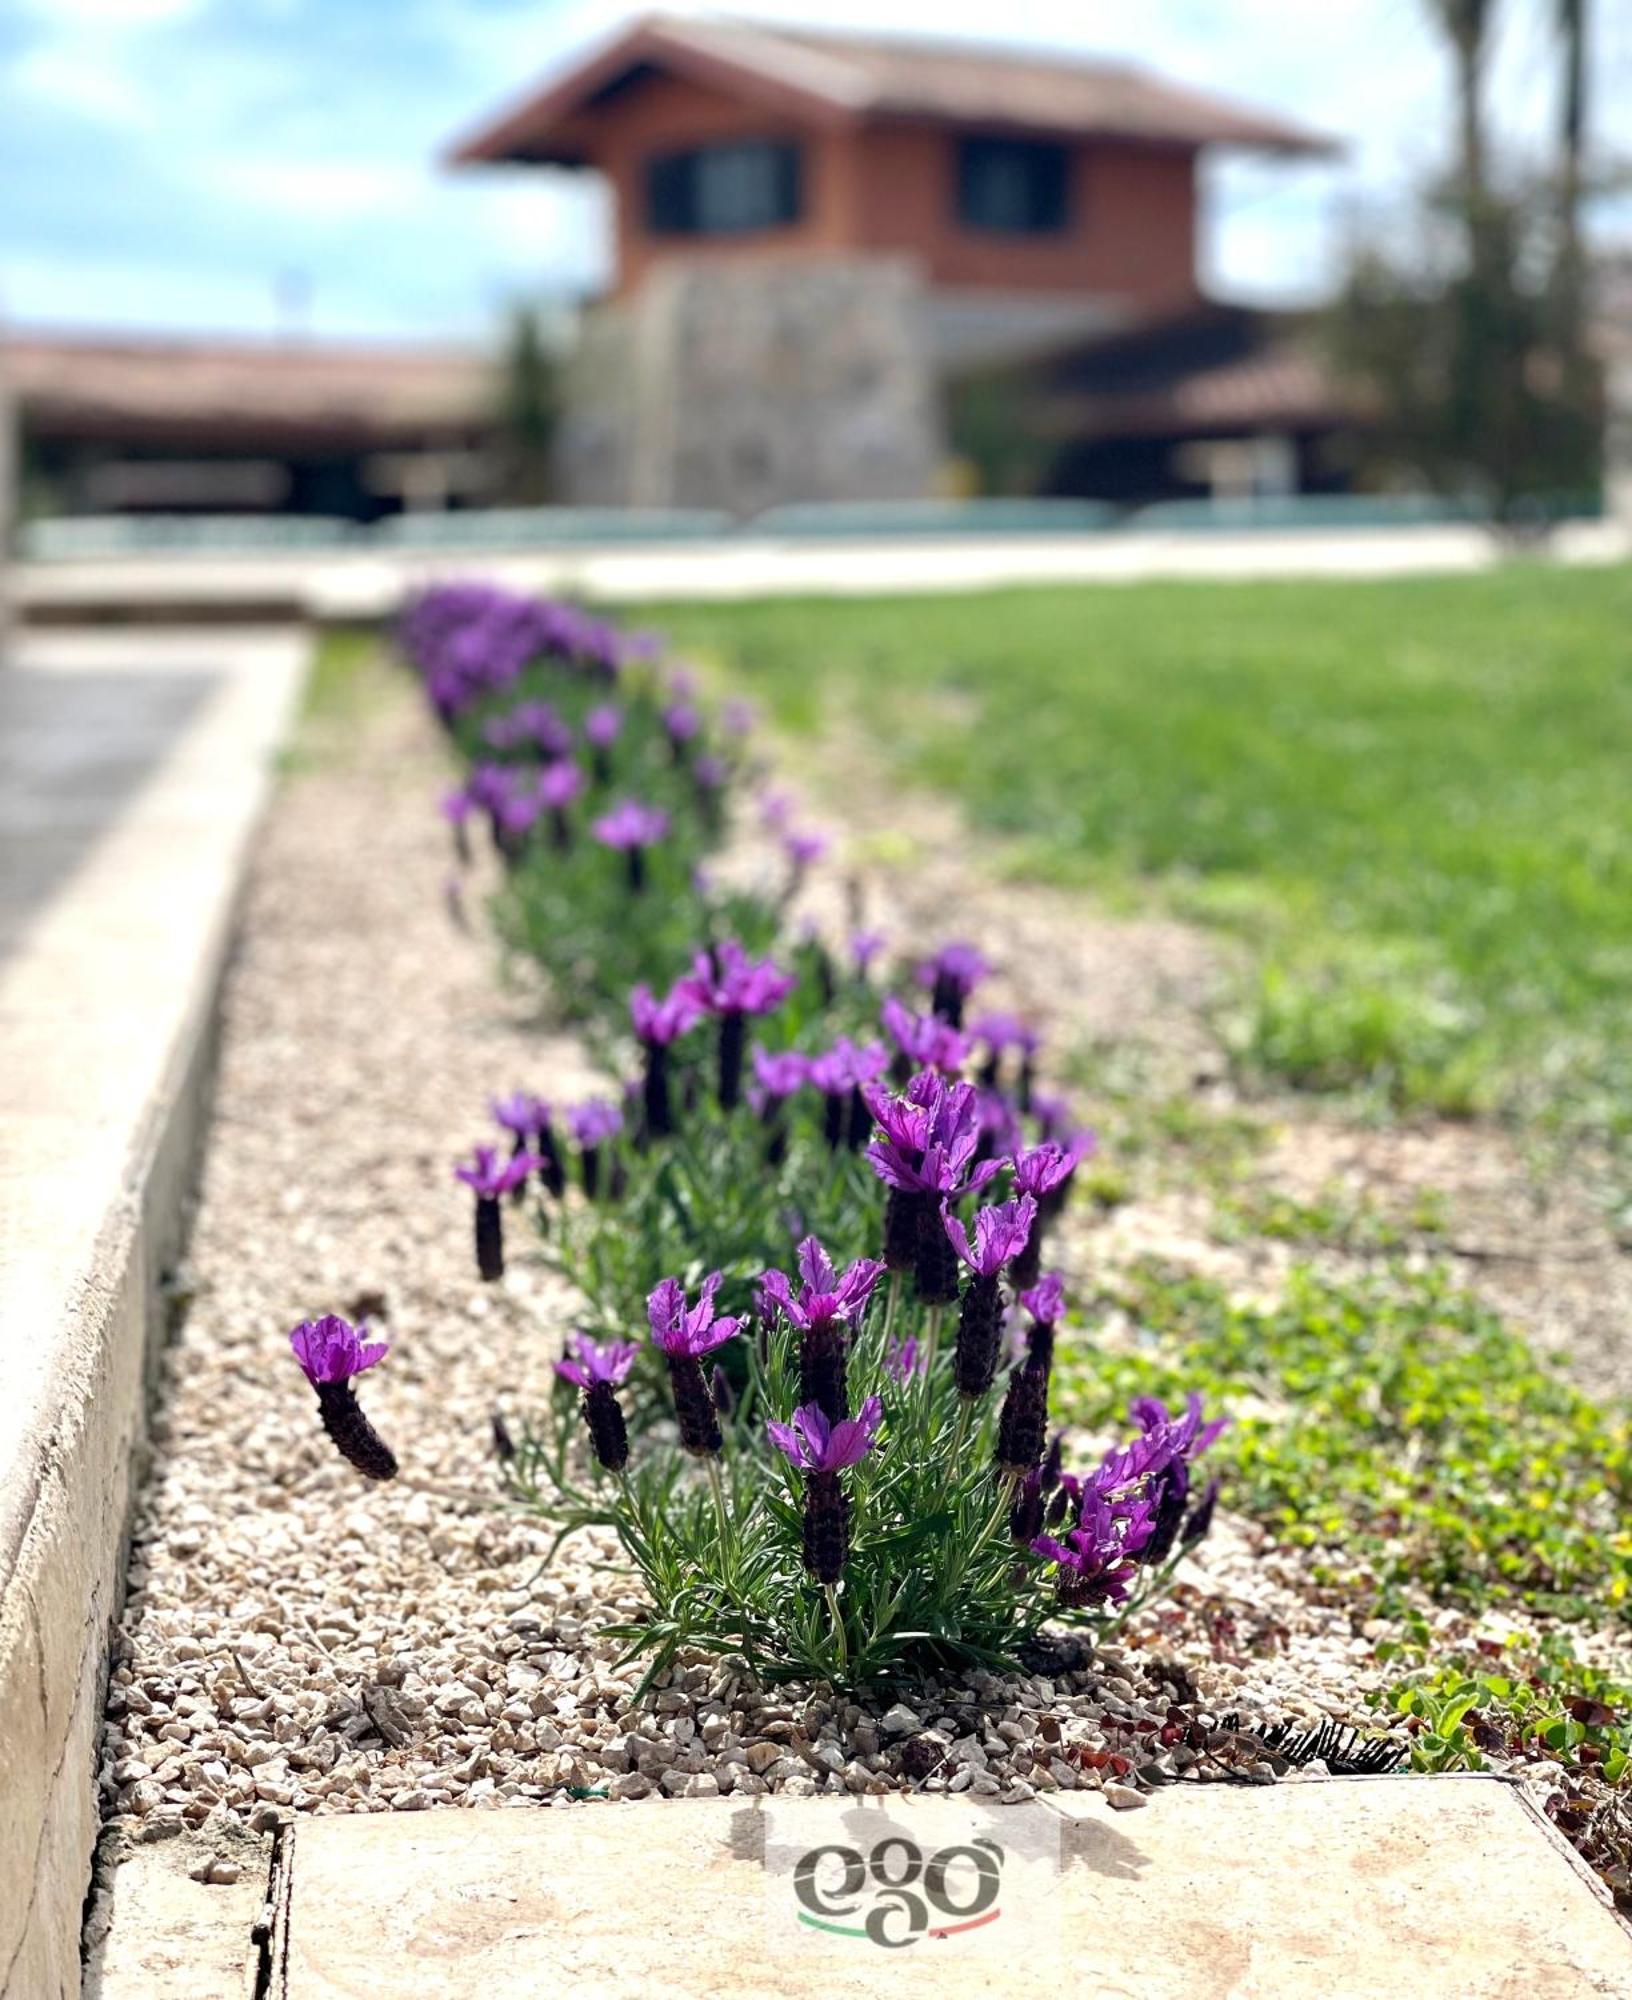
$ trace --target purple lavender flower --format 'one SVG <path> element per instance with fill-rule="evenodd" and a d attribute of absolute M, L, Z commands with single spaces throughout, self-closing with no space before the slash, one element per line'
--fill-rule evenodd
<path fill-rule="evenodd" d="M 555 1138 L 552 1109 L 540 1096 L 518 1090 L 505 1098 L 493 1101 L 491 1108 L 495 1122 L 513 1135 L 513 1154 L 529 1153 L 535 1158 L 540 1186 L 558 1201 L 565 1193 L 565 1172 Z M 511 1192 L 519 1198 L 522 1184 L 517 1182 Z"/>
<path fill-rule="evenodd" d="M 687 699 L 677 699 L 666 704 L 659 714 L 662 727 L 677 761 L 682 754 L 685 745 L 697 737 L 702 728 L 702 719 L 698 709 Z"/>
<path fill-rule="evenodd" d="M 808 1080 L 824 1094 L 824 1135 L 832 1150 L 846 1142 L 857 1150 L 866 1142 L 871 1129 L 871 1114 L 862 1093 L 862 1087 L 879 1079 L 888 1067 L 889 1055 L 883 1044 L 876 1041 L 860 1047 L 846 1035 L 841 1037 L 826 1051 L 810 1059 Z"/>
<path fill-rule="evenodd" d="M 738 941 L 729 939 L 695 955 L 692 973 L 682 982 L 699 1004 L 718 1018 L 718 1100 L 722 1110 L 732 1111 L 741 1100 L 747 1017 L 765 1014 L 779 1006 L 796 984 L 795 975 L 784 973 L 769 958 L 751 962 Z"/>
<path fill-rule="evenodd" d="M 678 1278 L 664 1279 L 648 1297 L 648 1316 L 653 1340 L 664 1355 L 668 1369 L 682 1448 L 696 1457 L 712 1457 L 721 1450 L 723 1441 L 714 1403 L 700 1365 L 702 1357 L 739 1332 L 741 1319 L 734 1317 L 716 1319 L 714 1301 L 723 1276 L 716 1271 L 704 1281 L 696 1307 L 688 1307 L 684 1290 Z"/>
<path fill-rule="evenodd" d="M 692 776 L 698 786 L 706 793 L 719 792 L 727 783 L 730 775 L 729 767 L 723 758 L 712 752 L 701 752 L 694 758 L 691 766 Z"/>
<path fill-rule="evenodd" d="M 902 1063 L 908 1067 L 931 1068 L 954 1077 L 967 1059 L 968 1045 L 961 1032 L 934 1016 L 919 1016 L 891 994 L 881 1004 L 881 1019 L 884 1027 L 896 1044 Z"/>
<path fill-rule="evenodd" d="M 812 830 L 803 831 L 787 828 L 781 832 L 781 847 L 792 868 L 792 886 L 796 886 L 808 869 L 822 859 L 828 851 L 831 843 L 825 834 Z"/>
<path fill-rule="evenodd" d="M 590 749 L 592 765 L 597 779 L 602 784 L 610 783 L 612 774 L 611 751 L 622 729 L 624 717 L 623 710 L 613 702 L 592 707 L 583 721 L 583 738 Z"/>
<path fill-rule="evenodd" d="M 800 1402 L 819 1406 L 834 1424 L 848 1415 L 847 1380 L 848 1336 L 862 1315 L 884 1266 L 866 1258 L 851 1265 L 841 1279 L 816 1236 L 808 1235 L 797 1247 L 797 1265 L 802 1282 L 797 1292 L 781 1270 L 766 1270 L 761 1277 L 762 1292 L 799 1334 Z"/>
<path fill-rule="evenodd" d="M 761 793 L 758 802 L 762 823 L 768 831 L 781 832 L 789 823 L 794 804 L 789 794 L 783 791 L 768 789 Z"/>
<path fill-rule="evenodd" d="M 1028 1110 L 1034 1085 L 1035 1059 L 1040 1040 L 1036 1030 L 1020 1016 L 1006 1012 L 988 1012 L 972 1023 L 969 1032 L 972 1040 L 984 1044 L 986 1052 L 979 1071 L 979 1081 L 990 1090 L 998 1085 L 1004 1053 L 1012 1048 L 1020 1053 L 1020 1063 L 1016 1089 L 1016 1101 L 1021 1112 Z"/>
<path fill-rule="evenodd" d="M 579 1148 L 582 1186 L 587 1199 L 595 1200 L 601 1191 L 604 1147 L 621 1135 L 624 1123 L 622 1107 L 609 1099 L 592 1099 L 570 1109 L 567 1115 L 568 1127 Z"/>
<path fill-rule="evenodd" d="M 977 947 L 967 942 L 949 942 L 918 968 L 918 982 L 931 990 L 931 1011 L 955 1028 L 961 1028 L 964 1006 L 973 989 L 991 970 L 989 962 Z"/>
<path fill-rule="evenodd" d="M 669 1052 L 673 1043 L 701 1020 L 704 1008 L 686 980 L 679 980 L 660 1002 L 645 984 L 637 986 L 630 995 L 630 1013 L 635 1032 L 644 1047 L 645 1061 L 643 1081 L 643 1135 L 646 1140 L 670 1136 L 675 1129 L 669 1081 Z"/>
<path fill-rule="evenodd" d="M 887 942 L 885 934 L 879 930 L 859 929 L 852 933 L 848 942 L 848 948 L 852 964 L 858 976 L 864 979 L 868 977 L 872 964 Z"/>
<path fill-rule="evenodd" d="M 855 1418 L 833 1423 L 814 1402 L 796 1409 L 791 1424 L 768 1423 L 768 1435 L 795 1468 L 804 1472 L 802 1552 L 805 1568 L 821 1585 L 832 1586 L 841 1579 L 850 1550 L 850 1508 L 837 1475 L 865 1457 L 875 1446 L 882 1415 L 882 1400 L 872 1395 Z"/>
<path fill-rule="evenodd" d="M 635 800 L 625 799 L 591 822 L 591 832 L 600 843 L 625 855 L 630 890 L 637 894 L 646 886 L 645 855 L 648 848 L 667 837 L 670 827 L 669 815 L 661 809 Z"/>
<path fill-rule="evenodd" d="M 913 1336 L 895 1336 L 884 1358 L 885 1372 L 898 1387 L 904 1387 L 913 1375 L 927 1368 L 929 1354 Z"/>
<path fill-rule="evenodd" d="M 541 1163 L 537 1155 L 520 1149 L 501 1163 L 496 1147 L 477 1145 L 470 1164 L 455 1164 L 455 1177 L 471 1188 L 475 1196 L 475 1246 L 479 1276 L 486 1282 L 496 1281 L 504 1275 L 503 1225 L 500 1198 L 520 1186 Z"/>
<path fill-rule="evenodd" d="M 368 1422 L 351 1387 L 353 1378 L 382 1361 L 389 1349 L 389 1341 L 369 1341 L 365 1325 L 354 1327 L 338 1315 L 329 1315 L 300 1323 L 288 1335 L 294 1355 L 319 1399 L 321 1426 L 344 1458 L 366 1477 L 383 1481 L 397 1475 L 396 1457 Z"/>
<path fill-rule="evenodd" d="M 855 1418 L 832 1423 L 820 1408 L 809 1404 L 795 1410 L 791 1424 L 767 1423 L 768 1436 L 797 1470 L 832 1474 L 854 1465 L 874 1449 L 883 1414 L 882 1400 L 876 1395 L 868 1398 Z"/>
<path fill-rule="evenodd" d="M 1075 1609 L 1091 1604 L 1122 1604 L 1128 1597 L 1138 1561 L 1155 1528 L 1149 1503 L 1141 1498 L 1115 1507 L 1101 1495 L 1093 1491 L 1085 1495 L 1082 1513 L 1063 1541 L 1041 1534 L 1030 1544 L 1034 1552 L 1057 1565 L 1057 1587 L 1062 1605 Z"/>
<path fill-rule="evenodd" d="M 748 1092 L 754 1109 L 762 1114 L 769 1105 L 781 1102 L 801 1089 L 809 1079 L 809 1058 L 797 1050 L 768 1052 L 757 1042 L 751 1048 L 750 1057 L 755 1079 Z"/>
<path fill-rule="evenodd" d="M 1095 1141 L 1093 1133 L 1080 1130 L 1064 1145 L 1048 1139 L 1031 1151 L 1018 1153 L 1014 1161 L 1014 1192 L 1035 1195 L 1039 1204 L 1038 1222 L 1030 1240 L 1016 1259 L 1012 1275 L 1017 1287 L 1023 1288 L 1035 1283 L 1040 1270 L 1045 1238 L 1050 1227 L 1062 1211 L 1078 1165 L 1094 1150 Z"/>
<path fill-rule="evenodd" d="M 1024 1244 L 1035 1218 L 1036 1202 L 1029 1195 L 1020 1200 L 977 1210 L 973 1245 L 961 1222 L 952 1213 L 943 1214 L 943 1225 L 950 1244 L 973 1274 L 964 1291 L 957 1334 L 954 1371 L 960 1395 L 972 1399 L 986 1395 L 994 1382 L 1001 1349 L 1001 1308 L 999 1274 L 1018 1244 Z"/>
<path fill-rule="evenodd" d="M 975 1089 L 967 1084 L 951 1085 L 928 1071 L 912 1079 L 904 1096 L 896 1098 L 875 1084 L 862 1085 L 863 1096 L 883 1135 L 866 1149 L 875 1171 L 891 1190 L 885 1213 L 884 1261 L 891 1270 L 913 1269 L 917 1296 L 927 1304 L 949 1304 L 958 1293 L 956 1257 L 940 1223 L 941 1202 L 978 1190 L 1000 1169 L 996 1161 L 973 1164 L 980 1134 Z"/>
<path fill-rule="evenodd" d="M 1027 1341 L 1027 1358 L 1039 1359 L 1045 1371 L 1051 1368 L 1054 1348 L 1054 1330 L 1065 1314 L 1064 1282 L 1058 1273 L 1048 1273 L 1037 1284 L 1019 1293 L 1019 1304 L 1030 1316 L 1032 1322 Z"/>
<path fill-rule="evenodd" d="M 582 1391 L 581 1410 L 598 1462 L 609 1471 L 621 1471 L 628 1459 L 628 1438 L 624 1415 L 613 1390 L 626 1379 L 638 1351 L 635 1342 L 598 1343 L 580 1331 L 571 1335 L 569 1353 L 555 1364 L 556 1373 Z"/>

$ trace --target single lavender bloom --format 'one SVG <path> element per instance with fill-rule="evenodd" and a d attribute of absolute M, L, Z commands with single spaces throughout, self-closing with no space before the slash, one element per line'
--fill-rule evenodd
<path fill-rule="evenodd" d="M 885 946 L 886 940 L 884 933 L 876 930 L 861 929 L 853 932 L 848 942 L 848 951 L 856 974 L 863 979 L 868 978 L 873 962 Z"/>
<path fill-rule="evenodd" d="M 517 1091 L 505 1098 L 493 1101 L 491 1108 L 495 1122 L 513 1135 L 513 1153 L 530 1152 L 535 1160 L 540 1184 L 554 1199 L 560 1199 L 565 1193 L 565 1172 L 555 1140 L 551 1108 L 546 1101 L 532 1093 Z M 515 1183 L 511 1192 L 519 1198 L 521 1183 Z"/>
<path fill-rule="evenodd" d="M 621 1471 L 629 1456 L 626 1420 L 613 1390 L 626 1379 L 638 1351 L 635 1342 L 615 1342 L 602 1345 L 579 1331 L 571 1335 L 568 1354 L 555 1364 L 556 1373 L 582 1390 L 581 1410 L 598 1462 L 609 1471 Z"/>
<path fill-rule="evenodd" d="M 880 1397 L 869 1397 L 856 1417 L 833 1424 L 816 1404 L 805 1404 L 795 1411 L 791 1424 L 768 1423 L 767 1434 L 794 1467 L 805 1474 L 802 1537 L 803 1562 L 808 1572 L 823 1586 L 835 1585 L 842 1576 L 850 1550 L 850 1503 L 839 1483 L 839 1472 L 857 1463 L 874 1448 L 883 1413 Z"/>
<path fill-rule="evenodd" d="M 624 717 L 622 709 L 617 704 L 607 703 L 592 708 L 583 721 L 583 735 L 590 752 L 592 766 L 598 782 L 604 785 L 612 781 L 612 749 L 622 729 Z"/>
<path fill-rule="evenodd" d="M 795 884 L 801 878 L 807 869 L 821 860 L 829 850 L 830 839 L 818 831 L 800 831 L 789 828 L 783 831 L 781 837 L 782 850 L 791 864 Z"/>
<path fill-rule="evenodd" d="M 1017 1153 L 1014 1163 L 1013 1186 L 1016 1193 L 1034 1195 L 1038 1202 L 1038 1221 L 1031 1237 L 1016 1258 L 1011 1275 L 1017 1287 L 1024 1289 L 1037 1281 L 1048 1228 L 1061 1212 L 1078 1165 L 1094 1148 L 1094 1135 L 1081 1131 L 1067 1145 L 1048 1140 L 1031 1150 Z"/>
<path fill-rule="evenodd" d="M 1020 1200 L 977 1210 L 973 1244 L 957 1216 L 945 1212 L 942 1222 L 950 1244 L 973 1274 L 964 1291 L 956 1342 L 954 1372 L 960 1394 L 969 1399 L 985 1396 L 993 1384 L 1001 1351 L 1001 1305 L 998 1276 L 1017 1244 L 1025 1241 L 1035 1218 L 1036 1203 L 1029 1195 Z"/>
<path fill-rule="evenodd" d="M 762 823 L 768 831 L 781 832 L 789 823 L 794 803 L 786 791 L 766 790 L 760 794 L 759 805 Z"/>
<path fill-rule="evenodd" d="M 918 982 L 931 990 L 931 1011 L 955 1028 L 961 1028 L 965 1003 L 977 984 L 988 975 L 991 969 L 989 962 L 978 948 L 967 942 L 952 942 L 943 946 L 933 957 L 918 968 Z"/>
<path fill-rule="evenodd" d="M 782 1102 L 802 1088 L 809 1079 L 809 1058 L 799 1051 L 768 1052 L 758 1042 L 749 1049 L 755 1080 L 749 1091 L 750 1101 L 762 1115 L 769 1105 Z"/>
<path fill-rule="evenodd" d="M 1065 1307 L 1063 1281 L 1058 1273 L 1048 1273 L 1034 1286 L 1019 1293 L 1019 1303 L 1032 1318 L 1027 1344 L 1028 1358 L 1039 1360 L 1046 1373 L 1052 1366 L 1055 1328 L 1064 1315 Z"/>
<path fill-rule="evenodd" d="M 353 1326 L 338 1315 L 330 1315 L 300 1323 L 289 1334 L 291 1349 L 319 1399 L 321 1426 L 344 1458 L 366 1477 L 384 1481 L 395 1476 L 399 1467 L 393 1453 L 375 1431 L 360 1407 L 351 1385 L 353 1378 L 382 1361 L 389 1349 L 389 1341 L 368 1341 L 366 1325 Z"/>
<path fill-rule="evenodd" d="M 677 1278 L 664 1279 L 648 1297 L 648 1315 L 653 1341 L 664 1354 L 670 1378 L 682 1448 L 696 1457 L 717 1456 L 723 1444 L 717 1413 L 700 1365 L 702 1357 L 736 1334 L 742 1323 L 739 1317 L 715 1318 L 714 1302 L 723 1274 L 714 1272 L 704 1281 L 696 1307 L 688 1307 L 683 1287 Z"/>
<path fill-rule="evenodd" d="M 1148 1502 L 1139 1499 L 1122 1508 L 1113 1507 L 1098 1493 L 1088 1493 L 1079 1520 L 1062 1541 L 1044 1533 L 1031 1544 L 1033 1551 L 1057 1565 L 1057 1587 L 1062 1605 L 1076 1609 L 1091 1604 L 1122 1604 L 1128 1597 L 1137 1563 L 1149 1540 L 1154 1526 Z"/>
<path fill-rule="evenodd" d="M 698 710 L 689 700 L 679 699 L 669 703 L 661 710 L 660 721 L 677 760 L 682 753 L 685 745 L 695 739 L 701 731 L 702 719 Z"/>
<path fill-rule="evenodd" d="M 989 1012 L 975 1021 L 970 1028 L 971 1038 L 985 1044 L 986 1054 L 979 1073 L 980 1081 L 988 1087 L 995 1087 L 999 1079 L 1003 1056 L 1010 1048 L 1019 1051 L 1020 1061 L 1015 1090 L 1016 1101 L 1022 1114 L 1030 1110 L 1035 1084 L 1035 1061 L 1040 1039 L 1035 1028 L 1021 1017 L 1011 1013 Z"/>
<path fill-rule="evenodd" d="M 862 1093 L 862 1087 L 879 1079 L 888 1067 L 889 1055 L 882 1043 L 874 1042 L 862 1047 L 846 1036 L 839 1038 L 829 1050 L 810 1059 L 809 1081 L 824 1094 L 824 1135 L 834 1151 L 846 1141 L 857 1150 L 867 1141 L 871 1128 L 871 1114 Z"/>
<path fill-rule="evenodd" d="M 741 1100 L 743 1063 L 746 1041 L 746 1019 L 777 1009 L 797 982 L 794 975 L 782 972 L 770 959 L 750 961 L 739 942 L 728 939 L 695 956 L 692 973 L 683 983 L 700 1005 L 718 1017 L 718 1100 L 722 1110 L 731 1111 Z"/>
<path fill-rule="evenodd" d="M 898 1387 L 904 1387 L 914 1374 L 923 1372 L 928 1366 L 928 1351 L 912 1336 L 895 1336 L 884 1358 L 884 1367 L 887 1374 Z"/>
<path fill-rule="evenodd" d="M 660 1002 L 645 984 L 636 987 L 629 998 L 632 1024 L 645 1052 L 643 1084 L 643 1132 L 645 1140 L 670 1136 L 675 1128 L 669 1080 L 669 1051 L 675 1041 L 701 1020 L 704 1009 L 686 981 L 680 980 Z"/>
<path fill-rule="evenodd" d="M 903 1064 L 910 1067 L 935 1069 L 950 1077 L 958 1074 L 967 1058 L 968 1044 L 961 1032 L 934 1016 L 919 1016 L 892 995 L 885 997 L 881 1007 L 881 1023 L 896 1045 Z"/>
<path fill-rule="evenodd" d="M 798 1245 L 797 1258 L 801 1284 L 797 1291 L 781 1270 L 766 1270 L 761 1277 L 762 1295 L 774 1304 L 799 1335 L 800 1402 L 820 1406 L 831 1422 L 838 1423 L 848 1415 L 847 1380 L 848 1336 L 863 1314 L 884 1266 L 875 1260 L 857 1260 L 840 1278 L 817 1237 L 809 1235 Z"/>
<path fill-rule="evenodd" d="M 730 775 L 729 768 L 724 759 L 712 752 L 701 752 L 693 759 L 691 767 L 693 779 L 702 790 L 709 793 L 718 792 L 727 784 Z"/>
<path fill-rule="evenodd" d="M 948 1083 L 928 1071 L 912 1079 L 904 1096 L 895 1098 L 875 1084 L 862 1085 L 862 1096 L 884 1135 L 866 1149 L 874 1170 L 892 1191 L 885 1212 L 885 1262 L 891 1270 L 913 1269 L 917 1297 L 926 1304 L 950 1304 L 958 1295 L 957 1260 L 939 1220 L 942 1202 L 980 1189 L 1000 1170 L 997 1161 L 974 1163 L 979 1135 L 974 1086 Z"/>
<path fill-rule="evenodd" d="M 602 1179 L 603 1148 L 621 1134 L 624 1122 L 622 1108 L 608 1099 L 593 1099 L 572 1108 L 567 1115 L 568 1127 L 579 1148 L 582 1184 L 586 1197 L 594 1201 L 599 1195 Z"/>
<path fill-rule="evenodd" d="M 645 855 L 648 848 L 666 837 L 670 829 L 669 815 L 661 809 L 637 801 L 625 799 L 591 822 L 591 833 L 600 843 L 625 855 L 630 891 L 637 894 L 644 889 L 646 880 Z"/>
<path fill-rule="evenodd" d="M 478 1273 L 485 1282 L 495 1281 L 504 1275 L 503 1225 L 500 1198 L 520 1186 L 541 1163 L 537 1155 L 519 1150 L 501 1163 L 496 1148 L 479 1144 L 474 1150 L 472 1163 L 455 1165 L 455 1177 L 471 1188 L 475 1196 L 475 1244 Z"/>

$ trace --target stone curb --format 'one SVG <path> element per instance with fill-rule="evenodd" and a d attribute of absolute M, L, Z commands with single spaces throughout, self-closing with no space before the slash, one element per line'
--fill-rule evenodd
<path fill-rule="evenodd" d="M 161 1322 L 160 1279 L 182 1240 L 187 1195 L 206 1112 L 215 1045 L 215 1006 L 249 847 L 302 676 L 304 644 L 293 635 L 198 639 L 115 636 L 28 645 L 14 666 L 61 676 L 64 699 L 81 701 L 91 737 L 97 703 L 124 675 L 194 676 L 197 700 L 118 811 L 97 822 L 63 882 L 0 964 L 0 1347 L 8 1364 L 0 1436 L 0 1997 L 39 2000 L 80 1992 L 80 1926 L 99 1822 L 95 1761 L 111 1629 L 118 1612 L 130 1502 Z M 99 762 L 114 746 L 99 737 L 85 748 L 84 794 L 94 812 Z M 50 753 L 73 749 L 73 709 Z"/>

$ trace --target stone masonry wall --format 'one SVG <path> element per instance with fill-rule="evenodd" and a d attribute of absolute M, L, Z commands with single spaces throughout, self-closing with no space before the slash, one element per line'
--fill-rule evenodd
<path fill-rule="evenodd" d="M 943 448 L 920 279 L 904 260 L 866 259 L 669 268 L 654 274 L 632 301 L 604 306 L 588 317 L 568 374 L 556 469 L 561 497 L 567 504 L 721 508 L 745 516 L 787 502 L 910 499 L 929 493 Z"/>

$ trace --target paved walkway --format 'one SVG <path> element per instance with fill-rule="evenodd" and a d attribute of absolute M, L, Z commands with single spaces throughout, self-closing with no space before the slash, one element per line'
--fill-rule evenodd
<path fill-rule="evenodd" d="M 300 675 L 305 644 L 293 635 L 184 636 L 144 633 L 40 638 L 0 665 L 0 1406 L 0 1996 L 25 2000 L 67 1989 L 96 1829 L 94 1743 L 159 1276 L 175 1246 L 207 1084 L 215 993 L 245 854 Z"/>

